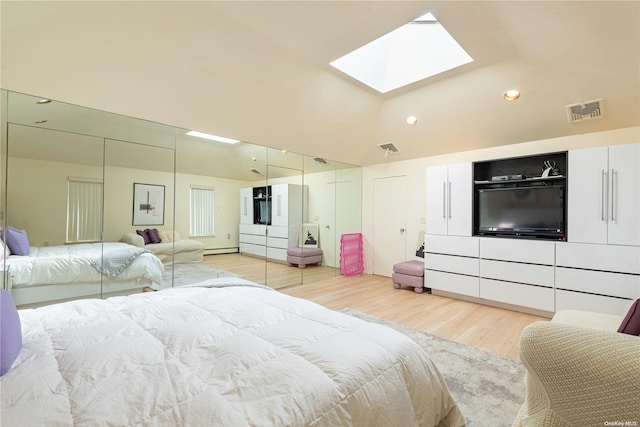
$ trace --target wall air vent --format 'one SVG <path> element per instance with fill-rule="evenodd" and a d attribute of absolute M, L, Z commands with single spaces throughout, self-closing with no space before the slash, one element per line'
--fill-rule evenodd
<path fill-rule="evenodd" d="M 386 143 L 378 144 L 378 146 L 384 153 L 384 157 L 387 157 L 389 153 L 395 153 L 399 152 L 399 150 L 395 145 L 394 143 L 390 142 Z"/>
<path fill-rule="evenodd" d="M 567 105 L 566 108 L 568 119 L 570 123 L 574 123 L 578 122 L 602 117 L 603 113 L 603 99 L 599 99 L 576 104 Z"/>

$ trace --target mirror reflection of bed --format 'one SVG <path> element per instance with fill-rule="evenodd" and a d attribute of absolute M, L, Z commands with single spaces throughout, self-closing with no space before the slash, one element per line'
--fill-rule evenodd
<path fill-rule="evenodd" d="M 30 246 L 41 255 L 58 246 L 61 252 L 83 248 L 85 244 L 100 245 L 100 258 L 102 263 L 103 244 L 122 242 L 124 235 L 140 229 L 155 228 L 179 232 L 183 239 L 204 244 L 202 262 L 162 259 L 161 288 L 193 282 L 212 272 L 202 267 L 211 267 L 214 276 L 227 275 L 239 276 L 275 288 L 316 282 L 339 275 L 338 242 L 340 232 L 360 231 L 360 200 L 361 168 L 328 160 L 321 164 L 313 158 L 244 142 L 233 145 L 212 142 L 186 135 L 186 130 L 55 101 L 39 105 L 40 97 L 1 91 L 8 107 L 3 164 L 7 167 L 3 225 L 27 231 Z M 309 205 L 300 220 L 317 223 L 320 228 L 320 245 L 324 254 L 322 264 L 301 270 L 290 266 L 284 261 L 238 253 L 240 188 L 283 183 L 302 184 L 309 188 Z M 22 307 L 82 297 L 104 297 L 116 294 L 136 293 L 154 288 L 157 272 L 140 273 L 128 283 L 114 286 L 111 279 L 95 270 L 83 280 L 49 276 L 45 278 L 46 286 L 31 287 Z M 164 217 L 160 224 L 134 225 L 132 219 L 133 183 L 157 185 L 164 188 Z M 191 231 L 190 194 L 193 187 L 205 187 L 215 190 L 215 232 L 199 236 Z M 13 261 L 3 260 L 5 288 L 27 286 L 6 273 Z M 36 270 L 47 271 L 46 264 L 35 260 Z M 82 201 L 69 199 L 74 190 L 82 195 Z M 85 222 L 70 221 L 75 216 L 84 215 Z M 85 286 L 71 286 L 70 279 Z M 62 257 L 68 263 L 72 256 Z M 78 212 L 70 210 L 74 205 Z"/>

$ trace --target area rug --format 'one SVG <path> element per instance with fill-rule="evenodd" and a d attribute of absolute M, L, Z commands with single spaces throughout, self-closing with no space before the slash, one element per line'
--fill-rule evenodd
<path fill-rule="evenodd" d="M 240 277 L 239 275 L 222 270 L 203 263 L 183 263 L 170 266 L 165 266 L 165 270 L 163 274 L 162 283 L 162 288 L 171 287 L 173 274 L 173 287 L 201 282 L 208 279 L 222 277 Z"/>
<path fill-rule="evenodd" d="M 524 400 L 525 391 L 524 382 L 525 367 L 519 362 L 499 357 L 461 344 L 436 337 L 427 333 L 350 309 L 344 309 L 340 312 L 371 322 L 377 323 L 390 327 L 408 336 L 421 346 L 429 355 L 443 376 L 466 421 L 468 427 L 503 426 L 507 427 L 511 426 Z"/>

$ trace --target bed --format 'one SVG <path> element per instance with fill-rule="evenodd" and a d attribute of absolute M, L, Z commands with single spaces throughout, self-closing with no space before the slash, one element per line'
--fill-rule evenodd
<path fill-rule="evenodd" d="M 29 254 L 24 256 L 10 255 L 4 261 L 10 277 L 5 288 L 12 293 L 15 304 L 23 307 L 58 300 L 63 300 L 84 297 L 96 297 L 123 294 L 132 292 L 141 292 L 144 287 L 154 288 L 160 285 L 164 268 L 161 261 L 152 253 L 122 242 L 104 242 L 40 247 L 30 247 Z"/>
<path fill-rule="evenodd" d="M 0 419 L 1 426 L 77 425 L 238 426 L 460 426 L 465 424 L 443 378 L 426 353 L 414 341 L 392 329 L 355 318 L 238 278 L 220 278 L 182 287 L 102 300 L 79 300 L 19 311 L 22 325 L 23 346 L 11 369 L 0 378 L 2 403 Z"/>

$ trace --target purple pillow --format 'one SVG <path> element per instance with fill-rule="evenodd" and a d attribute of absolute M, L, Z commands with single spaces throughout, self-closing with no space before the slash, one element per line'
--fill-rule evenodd
<path fill-rule="evenodd" d="M 161 243 L 161 239 L 159 235 L 159 233 L 157 229 L 147 229 L 144 231 L 146 231 L 149 237 L 150 243 Z"/>
<path fill-rule="evenodd" d="M 150 238 L 147 232 L 147 230 L 136 230 L 136 233 L 142 237 L 144 241 L 145 246 L 146 245 L 150 243 Z"/>
<path fill-rule="evenodd" d="M 640 299 L 637 299 L 631 306 L 628 312 L 617 331 L 618 332 L 638 336 L 640 336 Z"/>
<path fill-rule="evenodd" d="M 0 376 L 9 371 L 14 361 L 20 352 L 22 345 L 22 339 L 20 319 L 15 305 L 9 292 L 0 288 Z"/>
<path fill-rule="evenodd" d="M 12 254 L 17 255 L 28 255 L 30 251 L 30 247 L 27 234 L 25 230 L 18 229 L 8 226 L 5 231 L 6 243 L 10 250 Z"/>

